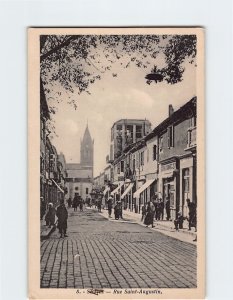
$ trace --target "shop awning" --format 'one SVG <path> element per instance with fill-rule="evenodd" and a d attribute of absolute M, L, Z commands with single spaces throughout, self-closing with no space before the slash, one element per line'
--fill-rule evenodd
<path fill-rule="evenodd" d="M 152 180 L 148 180 L 134 193 L 133 197 L 135 198 L 139 198 L 140 197 L 140 193 L 141 193 L 152 184 L 155 180 L 156 179 L 150 179 Z"/>
<path fill-rule="evenodd" d="M 63 193 L 64 193 L 64 192 L 58 184 L 52 179 L 52 180 L 59 190 Z"/>
<path fill-rule="evenodd" d="M 107 186 L 103 192 L 103 195 L 107 195 L 105 194 L 111 189 Z"/>
<path fill-rule="evenodd" d="M 121 197 L 122 200 L 131 190 L 132 190 L 134 183 L 130 183 L 129 185 L 125 190 Z"/>
<path fill-rule="evenodd" d="M 118 193 L 121 187 L 123 186 L 124 182 L 120 182 L 117 188 L 112 191 L 111 194 L 112 196 L 117 193 Z"/>

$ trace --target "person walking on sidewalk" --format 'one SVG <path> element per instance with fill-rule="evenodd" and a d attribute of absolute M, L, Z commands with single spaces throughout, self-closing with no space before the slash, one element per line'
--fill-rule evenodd
<path fill-rule="evenodd" d="M 148 206 L 147 204 L 146 216 L 144 222 L 144 223 L 146 226 L 147 228 L 150 225 L 152 225 L 152 229 L 154 226 L 154 218 L 155 208 L 152 202 L 153 201 L 149 201 Z"/>
<path fill-rule="evenodd" d="M 170 200 L 167 196 L 165 208 L 166 208 L 166 220 L 169 221 L 170 219 L 170 215 L 171 217 L 170 212 Z"/>
<path fill-rule="evenodd" d="M 79 202 L 78 196 L 76 193 L 73 200 L 73 205 L 74 211 L 77 211 L 77 209 Z"/>
<path fill-rule="evenodd" d="M 69 197 L 67 201 L 68 207 L 69 209 L 71 207 L 72 201 L 70 197 Z"/>
<path fill-rule="evenodd" d="M 191 227 L 195 227 L 195 232 L 196 230 L 196 207 L 195 203 L 190 201 L 190 199 L 188 199 L 186 200 L 189 210 L 189 220 L 188 218 L 189 224 L 189 230 L 191 230 Z"/>
<path fill-rule="evenodd" d="M 63 237 L 67 237 L 67 233 L 66 235 L 67 230 L 67 226 L 68 212 L 66 208 L 64 203 L 64 199 L 62 199 L 60 200 L 60 204 L 57 208 L 57 212 L 56 213 L 58 220 L 58 227 L 61 239 Z"/>
<path fill-rule="evenodd" d="M 80 196 L 79 202 L 79 206 L 80 212 L 83 212 L 83 208 L 84 202 L 82 198 Z"/>
<path fill-rule="evenodd" d="M 102 198 L 103 197 L 99 196 L 97 202 L 97 206 L 98 212 L 101 212 L 102 204 Z"/>
<path fill-rule="evenodd" d="M 159 201 L 159 220 L 163 220 L 164 214 L 164 203 L 162 197 Z"/>
<path fill-rule="evenodd" d="M 143 222 L 145 218 L 146 214 L 146 208 L 144 204 L 142 207 L 142 213 L 141 222 Z"/>
<path fill-rule="evenodd" d="M 108 211 L 108 215 L 110 219 L 111 217 L 112 212 L 113 200 L 112 202 L 113 198 L 110 196 L 107 202 Z"/>

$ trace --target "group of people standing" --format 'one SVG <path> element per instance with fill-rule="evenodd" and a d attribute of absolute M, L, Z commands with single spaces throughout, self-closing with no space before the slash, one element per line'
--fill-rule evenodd
<path fill-rule="evenodd" d="M 71 205 L 74 209 L 74 211 L 77 211 L 78 206 L 81 212 L 82 210 L 83 212 L 84 201 L 81 197 L 80 195 L 76 194 L 75 195 L 73 201 L 72 201 L 70 197 L 67 201 L 68 207 L 69 208 L 71 208 Z"/>
<path fill-rule="evenodd" d="M 150 224 L 153 228 L 154 226 L 154 220 L 163 220 L 164 216 L 164 204 L 162 200 L 161 199 L 157 200 L 156 197 L 154 201 L 150 200 L 147 204 L 147 205 L 142 207 L 142 216 L 141 221 L 148 227 Z M 192 227 L 194 227 L 196 232 L 197 217 L 196 219 L 196 207 L 195 203 L 191 202 L 190 199 L 188 199 L 186 200 L 189 211 L 187 219 L 189 224 L 189 229 L 190 231 Z M 182 214 L 181 212 L 178 212 L 176 219 L 174 221 L 174 225 L 176 230 L 183 229 L 183 223 L 185 219 Z M 165 206 L 166 212 L 166 220 L 170 220 L 171 216 L 170 211 L 170 201 L 168 197 L 166 200 Z"/>
<path fill-rule="evenodd" d="M 57 215 L 57 227 L 59 231 L 60 235 L 60 237 L 67 237 L 66 230 L 67 232 L 67 226 L 68 212 L 64 203 L 64 199 L 60 199 L 60 204 L 56 209 L 53 204 L 54 203 L 49 203 L 47 212 L 45 215 L 45 219 L 46 225 L 50 228 L 54 226 L 55 226 L 55 218 Z"/>
<path fill-rule="evenodd" d="M 123 219 L 123 214 L 122 203 L 121 201 L 117 201 L 115 205 L 114 206 L 114 212 L 115 220 L 119 220 L 119 218 Z M 107 202 L 108 214 L 109 218 L 111 218 L 113 206 L 113 197 L 110 196 Z"/>

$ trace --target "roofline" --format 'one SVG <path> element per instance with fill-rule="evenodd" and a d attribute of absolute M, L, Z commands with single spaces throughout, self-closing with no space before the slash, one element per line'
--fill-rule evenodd
<path fill-rule="evenodd" d="M 122 119 L 115 121 L 112 126 L 111 128 L 113 128 L 114 127 L 116 123 L 121 122 L 121 121 L 127 123 L 128 122 L 137 121 L 148 122 L 151 126 L 152 123 L 147 119 Z"/>
<path fill-rule="evenodd" d="M 197 97 L 196 96 L 187 102 L 177 110 L 169 117 L 164 120 L 151 131 L 145 138 L 146 141 L 162 132 L 168 126 L 172 124 L 173 124 L 179 120 L 184 120 L 187 118 L 187 114 L 181 114 L 183 113 L 190 109 L 191 107 L 195 107 L 197 99 Z M 195 109 L 195 114 L 196 112 L 196 107 Z"/>

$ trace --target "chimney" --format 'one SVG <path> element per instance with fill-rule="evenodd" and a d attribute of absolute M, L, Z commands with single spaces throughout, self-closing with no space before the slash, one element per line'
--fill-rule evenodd
<path fill-rule="evenodd" d="M 169 117 L 174 113 L 174 109 L 172 105 L 170 103 L 169 105 Z"/>

